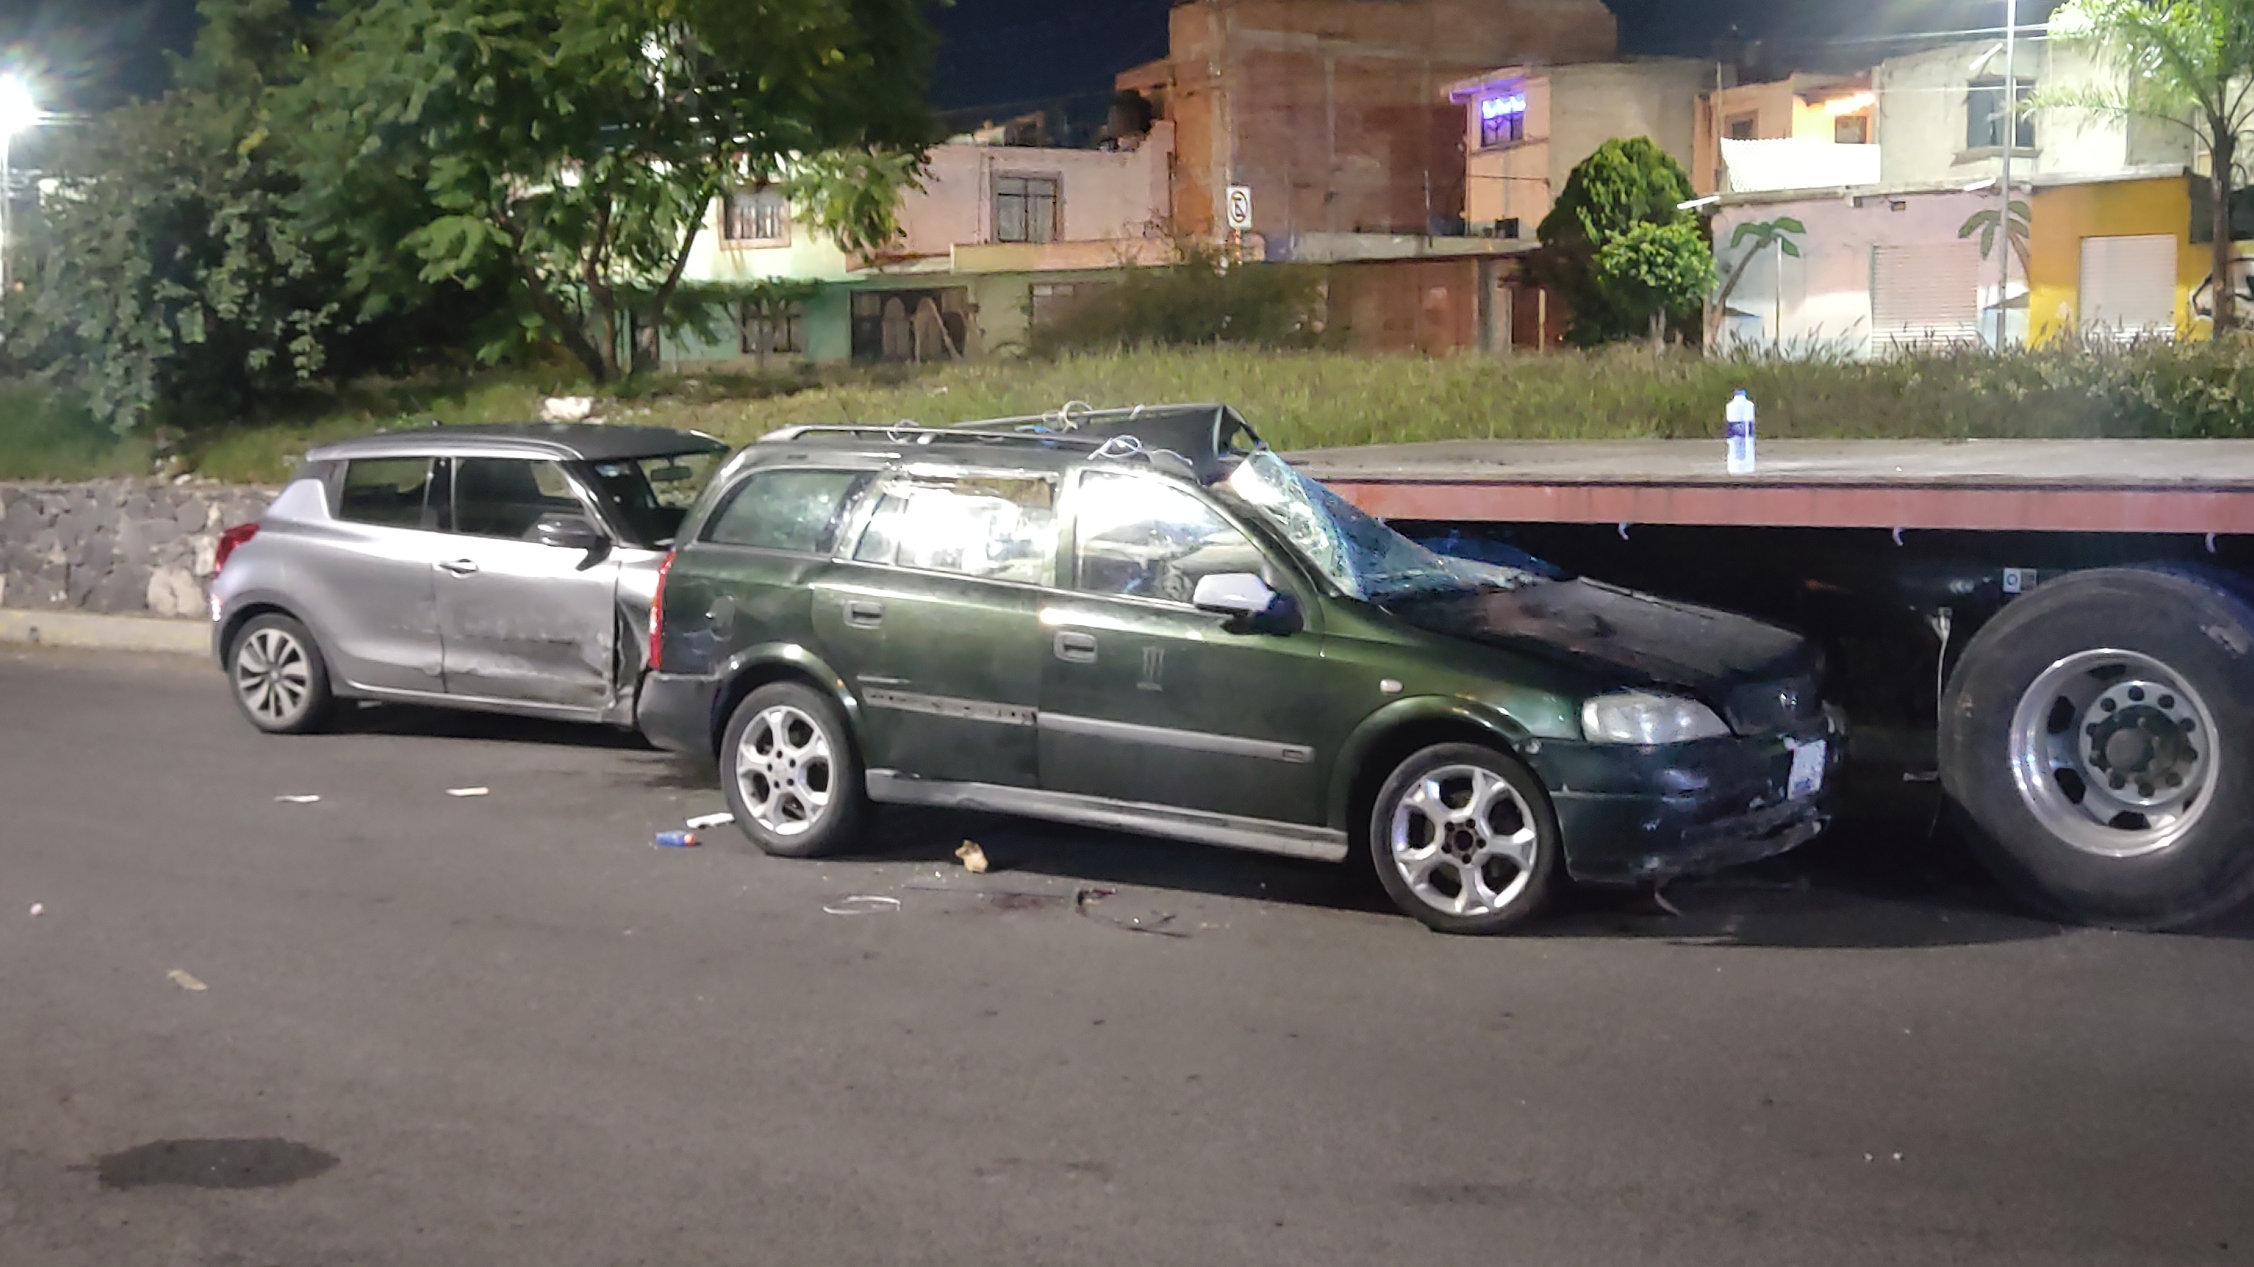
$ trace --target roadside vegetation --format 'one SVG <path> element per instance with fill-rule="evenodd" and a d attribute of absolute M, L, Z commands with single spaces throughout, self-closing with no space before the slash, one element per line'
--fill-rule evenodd
<path fill-rule="evenodd" d="M 1722 404 L 1741 386 L 1757 400 L 1764 437 L 1909 438 L 2038 437 L 2254 437 L 2254 343 L 2067 346 L 2002 355 L 1974 350 L 1862 363 L 1803 359 L 1718 359 L 1631 345 L 1511 359 L 1363 357 L 1333 352 L 1206 347 L 1081 353 L 929 368 L 781 372 L 759 376 L 640 376 L 597 398 L 595 412 L 606 421 L 694 428 L 740 444 L 780 426 L 812 423 L 916 421 L 927 426 L 1052 410 L 1073 399 L 1104 406 L 1199 399 L 1230 401 L 1278 448 L 1451 439 L 1695 438 L 1719 436 Z M 306 397 L 297 416 L 172 438 L 168 453 L 154 453 L 140 440 L 117 442 L 98 426 L 56 409 L 28 389 L 0 390 L 0 478 L 71 477 L 144 471 L 169 456 L 176 469 L 227 482 L 266 482 L 282 477 L 310 444 L 382 428 L 532 419 L 547 396 L 590 393 L 566 375 L 522 373 L 444 381 L 373 383 L 328 397 Z"/>

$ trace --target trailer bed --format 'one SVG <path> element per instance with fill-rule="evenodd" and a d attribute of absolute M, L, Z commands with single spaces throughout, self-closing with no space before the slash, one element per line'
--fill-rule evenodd
<path fill-rule="evenodd" d="M 2214 534 L 2254 533 L 2254 440 L 2077 439 L 1993 440 L 1763 440 L 1757 474 L 1733 477 L 1724 470 L 1724 444 L 1719 440 L 1536 441 L 1445 441 L 1296 452 L 1290 460 L 1368 512 L 1387 519 L 1427 521 Z"/>

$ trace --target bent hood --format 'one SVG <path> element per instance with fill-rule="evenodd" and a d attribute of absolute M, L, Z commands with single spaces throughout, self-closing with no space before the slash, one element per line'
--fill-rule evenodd
<path fill-rule="evenodd" d="M 1625 685 L 1663 686 L 1690 692 L 1719 707 L 1728 702 L 1732 689 L 1745 683 L 1814 676 L 1815 650 L 1806 639 L 1785 629 L 1741 615 L 1654 597 L 1584 579 L 1528 585 L 1503 591 L 1388 604 L 1387 610 L 1406 623 L 1444 636 L 1531 653 L 1618 675 Z"/>

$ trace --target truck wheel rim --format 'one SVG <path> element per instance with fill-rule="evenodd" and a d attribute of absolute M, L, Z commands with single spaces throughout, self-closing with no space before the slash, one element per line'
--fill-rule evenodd
<path fill-rule="evenodd" d="M 1530 883 L 1539 845 L 1534 815 L 1515 789 L 1501 775 L 1476 765 L 1443 765 L 1419 777 L 1397 800 L 1390 815 L 1389 842 L 1392 859 L 1402 880 L 1420 901 L 1440 912 L 1458 917 L 1495 914 L 1519 896 Z"/>
<path fill-rule="evenodd" d="M 793 837 L 811 830 L 819 823 L 833 796 L 831 741 L 819 722 L 797 707 L 778 705 L 760 712 L 742 734 L 736 757 L 736 776 L 743 801 L 757 824 L 777 837 Z"/>
<path fill-rule="evenodd" d="M 2192 830 L 2212 800 L 2222 760 L 2212 716 L 2200 695 L 2176 672 L 2155 658 L 2132 650 L 2098 649 L 2064 657 L 2039 674 L 2023 695 L 2010 726 L 2012 770 L 2018 792 L 2043 827 L 2072 848 L 2100 856 L 2123 858 L 2153 853 L 2174 846 Z"/>
<path fill-rule="evenodd" d="M 301 642 L 285 630 L 268 627 L 249 633 L 237 653 L 234 672 L 235 687 L 244 705 L 255 717 L 272 724 L 286 724 L 302 711 L 311 690 L 311 666 Z"/>

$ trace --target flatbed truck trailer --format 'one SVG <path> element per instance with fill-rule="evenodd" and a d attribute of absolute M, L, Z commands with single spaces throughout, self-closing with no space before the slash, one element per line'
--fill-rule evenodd
<path fill-rule="evenodd" d="M 2075 921 L 2148 929 L 2181 927 L 2213 917 L 2254 895 L 2254 440 L 1761 441 L 1756 473 L 1731 476 L 1716 441 L 1460 441 L 1298 452 L 1292 461 L 1365 510 L 1450 553 L 1569 572 L 1668 597 L 1742 610 L 1798 628 L 1824 646 L 1826 699 L 1846 716 L 1850 759 L 1899 764 L 1912 779 L 1938 777 L 1949 814 L 1996 877 L 2033 907 Z"/>

